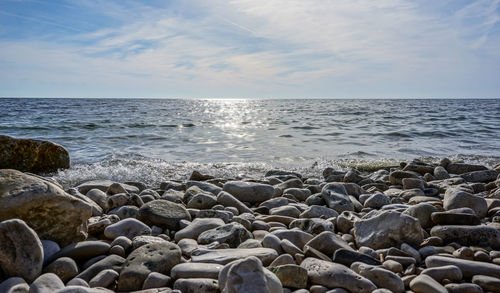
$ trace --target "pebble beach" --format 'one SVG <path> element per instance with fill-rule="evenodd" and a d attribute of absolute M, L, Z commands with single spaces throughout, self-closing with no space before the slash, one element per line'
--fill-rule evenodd
<path fill-rule="evenodd" d="M 10 169 L 0 169 L 0 292 L 229 292 L 480 292 L 500 292 L 500 165 L 491 167 L 443 159 L 434 165 L 417 160 L 402 161 L 398 167 L 367 172 L 350 169 L 325 168 L 320 176 L 315 178 L 285 170 L 269 170 L 258 178 L 220 178 L 194 170 L 187 181 L 165 179 L 159 185 L 149 186 L 143 182 L 100 180 L 86 181 L 66 189 L 50 178 Z"/>

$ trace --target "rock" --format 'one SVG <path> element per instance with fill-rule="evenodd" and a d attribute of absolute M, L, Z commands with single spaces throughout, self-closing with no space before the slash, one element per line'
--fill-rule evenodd
<path fill-rule="evenodd" d="M 49 259 L 49 262 L 58 258 L 63 257 L 68 257 L 78 261 L 89 259 L 99 255 L 106 254 L 110 248 L 110 246 L 108 243 L 101 241 L 81 241 L 83 242 L 74 243 L 67 246 L 60 250 Z"/>
<path fill-rule="evenodd" d="M 68 257 L 62 257 L 57 259 L 44 268 L 43 273 L 54 273 L 65 283 L 76 276 L 79 272 L 78 267 L 75 261 Z"/>
<path fill-rule="evenodd" d="M 134 250 L 142 246 L 155 243 L 164 243 L 169 242 L 165 239 L 160 237 L 145 235 L 140 235 L 142 236 L 137 236 L 133 238 L 132 243 L 132 250 Z"/>
<path fill-rule="evenodd" d="M 313 235 L 310 234 L 306 232 L 297 229 L 293 229 L 291 230 L 281 230 L 273 231 L 272 234 L 276 236 L 281 240 L 286 239 L 293 243 L 296 246 L 301 249 L 303 248 L 305 244 L 313 238 Z"/>
<path fill-rule="evenodd" d="M 391 172 L 389 175 L 389 180 L 392 186 L 393 185 L 402 185 L 402 180 L 406 178 L 418 178 L 420 177 L 417 173 L 409 171 L 405 171 L 398 170 Z"/>
<path fill-rule="evenodd" d="M 224 266 L 220 264 L 206 263 L 180 263 L 172 268 L 171 272 L 171 276 L 174 280 L 182 278 L 202 278 L 217 279 L 219 274 L 223 267 Z"/>
<path fill-rule="evenodd" d="M 385 211 L 369 219 L 360 219 L 354 223 L 354 235 L 357 246 L 366 246 L 375 249 L 386 248 L 399 245 L 404 242 L 416 247 L 422 242 L 424 236 L 418 220 L 410 216 L 394 211 Z"/>
<path fill-rule="evenodd" d="M 195 218 L 189 225 L 183 229 L 176 232 L 175 237 L 175 241 L 177 242 L 184 238 L 197 239 L 200 234 L 208 230 L 216 228 L 224 225 L 224 221 L 222 219 L 214 218 Z"/>
<path fill-rule="evenodd" d="M 65 287 L 64 283 L 61 281 L 57 275 L 50 273 L 45 273 L 37 278 L 30 286 L 30 293 L 52 293 L 56 291 Z"/>
<path fill-rule="evenodd" d="M 151 272 L 157 272 L 162 274 L 169 275 L 172 268 L 181 261 L 181 251 L 179 247 L 172 243 L 155 243 L 151 244 L 145 245 L 135 250 L 128 256 L 120 273 L 117 288 L 118 291 L 126 291 L 141 290 L 144 281 Z"/>
<path fill-rule="evenodd" d="M 434 224 L 431 218 L 433 213 L 438 212 L 438 209 L 434 206 L 430 204 L 426 203 L 418 203 L 420 204 L 413 205 L 408 208 L 404 213 L 418 219 L 422 228 L 428 228 L 433 226 Z"/>
<path fill-rule="evenodd" d="M 487 170 L 486 166 L 472 164 L 462 163 L 450 163 L 445 166 L 444 166 L 449 173 L 454 174 L 460 174 L 477 171 Z"/>
<path fill-rule="evenodd" d="M 299 289 L 306 288 L 308 279 L 307 270 L 297 265 L 291 264 L 286 264 L 288 265 L 283 265 L 269 268 L 271 272 L 275 274 L 281 282 L 282 286 L 290 288 Z"/>
<path fill-rule="evenodd" d="M 170 283 L 171 279 L 170 277 L 160 273 L 155 272 L 151 272 L 148 276 L 144 282 L 142 288 L 143 290 L 148 289 L 158 288 L 165 287 Z"/>
<path fill-rule="evenodd" d="M 107 226 L 104 231 L 104 235 L 109 239 L 114 239 L 121 236 L 124 236 L 130 239 L 132 239 L 137 236 L 144 235 L 151 235 L 151 228 L 150 228 L 139 220 L 132 218 L 128 218 L 111 225 Z"/>
<path fill-rule="evenodd" d="M 86 194 L 86 196 L 92 200 L 100 206 L 104 211 L 108 210 L 108 200 L 107 196 L 105 192 L 98 189 L 90 189 Z"/>
<path fill-rule="evenodd" d="M 48 180 L 36 176 L 23 173 L 15 170 L 4 169 L 0 171 L 0 186 L 2 186 L 0 193 L 0 221 L 16 218 L 23 220 L 29 226 L 43 239 L 52 240 L 63 246 L 78 241 L 84 240 L 87 236 L 87 228 L 86 224 L 92 213 L 92 209 L 90 205 L 68 194 L 59 186 Z"/>
<path fill-rule="evenodd" d="M 358 262 L 354 262 L 350 267 L 353 271 L 373 282 L 378 288 L 384 288 L 388 289 L 392 292 L 397 293 L 401 293 L 405 292 L 405 288 L 404 284 L 402 280 L 399 276 L 392 272 L 388 270 L 378 267 Z"/>
<path fill-rule="evenodd" d="M 30 282 L 39 276 L 42 270 L 43 260 L 43 247 L 37 235 L 24 221 L 17 219 L 13 219 L 4 221 L 0 223 L 0 273 L 2 270 L 5 276 L 12 277 L 21 277 L 27 281 Z"/>
<path fill-rule="evenodd" d="M 125 206 L 121 206 L 113 209 L 108 212 L 108 214 L 112 214 L 116 215 L 122 220 L 128 218 L 136 218 L 137 216 L 138 211 L 138 207 L 134 206 L 126 205 Z"/>
<path fill-rule="evenodd" d="M 329 231 L 325 231 L 317 235 L 305 244 L 305 245 L 313 248 L 323 253 L 328 256 L 332 257 L 336 250 L 343 248 L 349 250 L 353 250 L 348 244 L 348 243 L 339 236 L 334 233 Z"/>
<path fill-rule="evenodd" d="M 494 292 L 496 293 L 500 292 L 500 279 L 495 277 L 480 275 L 476 275 L 472 277 L 472 283 L 480 286 L 480 287 L 486 291 Z"/>
<path fill-rule="evenodd" d="M 336 211 L 327 207 L 316 205 L 312 205 L 299 215 L 299 218 L 322 218 L 326 219 L 336 217 L 340 216 L 338 215 L 340 214 Z"/>
<path fill-rule="evenodd" d="M 480 225 L 480 219 L 474 214 L 463 213 L 443 212 L 432 212 L 431 218 L 434 223 L 438 225 Z"/>
<path fill-rule="evenodd" d="M 273 186 L 265 184 L 256 183 L 250 182 L 234 181 L 230 181 L 225 183 L 223 187 L 224 191 L 229 193 L 239 200 L 243 202 L 255 203 L 262 202 L 266 201 L 273 197 L 275 191 Z"/>
<path fill-rule="evenodd" d="M 445 287 L 433 279 L 429 276 L 421 274 L 415 278 L 410 282 L 410 286 L 411 290 L 417 293 L 446 293 L 448 292 Z"/>
<path fill-rule="evenodd" d="M 344 211 L 354 211 L 354 206 L 347 193 L 344 186 L 339 183 L 327 183 L 323 188 L 321 194 L 328 207 L 334 210 L 339 213 L 341 213 Z"/>
<path fill-rule="evenodd" d="M 283 290 L 279 280 L 275 281 L 278 278 L 272 274 L 266 274 L 261 262 L 258 258 L 251 256 L 244 259 L 235 261 L 225 266 L 223 270 L 220 273 L 218 278 L 220 289 L 223 292 L 231 293 L 244 292 L 268 292 L 277 293 Z"/>
<path fill-rule="evenodd" d="M 454 188 L 450 188 L 446 190 L 444 195 L 443 206 L 445 210 L 449 210 L 458 208 L 467 207 L 472 208 L 478 217 L 483 218 L 487 213 L 487 203 L 485 199 L 479 196 L 470 194 L 470 193 Z"/>
<path fill-rule="evenodd" d="M 104 270 L 100 272 L 94 277 L 90 280 L 89 285 L 91 288 L 98 287 L 103 287 L 105 288 L 112 284 L 118 277 L 119 275 L 117 272 L 111 269 L 107 269 L 109 270 Z"/>
<path fill-rule="evenodd" d="M 240 214 L 244 213 L 248 213 L 253 214 L 253 211 L 245 205 L 239 200 L 238 199 L 227 192 L 223 191 L 221 191 L 217 196 L 217 202 L 222 205 L 226 207 L 234 207 L 238 210 Z"/>
<path fill-rule="evenodd" d="M 23 172 L 40 173 L 46 173 L 55 172 L 59 169 L 66 169 L 70 167 L 70 161 L 69 152 L 60 145 L 48 141 L 29 139 L 18 139 L 4 135 L 0 135 L 0 169 L 15 169 Z"/>
<path fill-rule="evenodd" d="M 187 208 L 202 209 L 209 209 L 213 207 L 213 206 L 217 204 L 217 200 L 215 196 L 204 193 L 199 193 L 195 195 L 191 198 L 191 199 L 187 204 Z"/>
<path fill-rule="evenodd" d="M 121 188 L 119 189 L 124 188 L 127 194 L 128 193 L 139 193 L 139 188 L 138 188 L 134 186 L 121 183 L 118 185 L 121 187 L 117 187 L 116 182 L 115 182 L 108 180 L 91 180 L 93 181 L 88 181 L 81 184 L 76 187 L 80 193 L 85 194 L 89 191 L 93 189 L 98 189 L 104 192 L 108 191 L 109 187 L 115 184 L 114 187 Z M 113 190 L 111 191 L 115 191 L 117 190 Z"/>
<path fill-rule="evenodd" d="M 100 272 L 107 269 L 113 269 L 119 273 L 125 261 L 124 258 L 117 255 L 110 255 L 96 262 L 80 273 L 75 277 L 88 282 L 96 275 Z"/>
<path fill-rule="evenodd" d="M 40 240 L 42 244 L 43 248 L 43 252 L 44 258 L 43 263 L 44 267 L 48 262 L 49 259 L 56 253 L 60 250 L 60 249 L 59 245 L 55 242 L 50 240 Z"/>
<path fill-rule="evenodd" d="M 311 191 L 309 189 L 301 188 L 288 188 L 283 191 L 283 194 L 288 194 L 293 195 L 296 199 L 300 201 L 304 201 L 311 195 Z"/>
<path fill-rule="evenodd" d="M 454 283 L 445 285 L 445 287 L 448 291 L 450 293 L 483 293 L 483 291 L 481 287 L 475 284 L 468 283 L 452 284 Z"/>
<path fill-rule="evenodd" d="M 321 233 L 325 231 L 334 231 L 334 224 L 330 221 L 318 218 L 313 218 L 309 219 L 297 219 L 290 223 L 289 228 L 298 228 L 301 230 L 311 234 L 316 235 Z"/>
<path fill-rule="evenodd" d="M 402 181 L 403 188 L 404 190 L 413 189 L 417 189 L 424 190 L 425 187 L 424 180 L 417 178 L 403 178 Z"/>
<path fill-rule="evenodd" d="M 214 177 L 210 175 L 206 174 L 203 174 L 198 171 L 199 170 L 194 170 L 191 174 L 189 180 L 200 181 L 205 181 L 207 180 L 214 179 Z"/>
<path fill-rule="evenodd" d="M 9 293 L 28 293 L 29 291 L 29 286 L 24 279 L 23 279 L 19 277 L 12 277 L 0 282 L 0 292 Z"/>
<path fill-rule="evenodd" d="M 366 199 L 364 203 L 364 207 L 379 209 L 382 207 L 391 203 L 389 197 L 382 193 L 376 193 L 372 195 L 367 199 Z"/>
<path fill-rule="evenodd" d="M 139 210 L 137 217 L 137 219 L 151 226 L 154 225 L 164 228 L 172 230 L 179 230 L 179 221 L 184 220 L 191 220 L 191 216 L 188 212 L 182 205 L 167 201 L 168 200 L 154 200 L 143 205 Z"/>
<path fill-rule="evenodd" d="M 183 293 L 220 293 L 219 288 L 218 281 L 213 279 L 203 278 L 193 278 L 189 279 L 178 279 L 174 284 L 173 288 Z"/>
<path fill-rule="evenodd" d="M 232 219 L 234 215 L 230 212 L 229 211 L 215 210 L 211 209 L 209 210 L 201 210 L 196 213 L 196 218 L 218 218 L 222 219 L 225 223 L 229 223 Z"/>
<path fill-rule="evenodd" d="M 480 246 L 485 247 L 489 246 L 495 249 L 500 249 L 500 228 L 482 225 L 480 226 L 451 225 L 445 226 L 434 226 L 431 230 L 430 234 L 441 238 L 446 243 L 455 242 L 467 246 Z"/>
<path fill-rule="evenodd" d="M 201 189 L 201 190 L 209 192 L 213 194 L 213 195 L 217 195 L 218 193 L 222 191 L 222 188 L 213 184 L 207 182 L 193 181 L 189 181 L 187 182 L 186 183 L 186 189 L 188 189 L 192 187 L 193 186 L 195 186 Z"/>
<path fill-rule="evenodd" d="M 435 280 L 440 283 L 445 279 L 446 279 L 453 282 L 457 282 L 461 281 L 463 276 L 461 271 L 457 266 L 451 265 L 444 265 L 446 266 L 428 268 L 423 270 L 421 273 L 427 275 L 431 277 Z"/>
<path fill-rule="evenodd" d="M 209 244 L 213 242 L 226 243 L 232 248 L 235 248 L 244 241 L 253 237 L 251 233 L 247 230 L 240 224 L 236 223 L 231 223 L 225 225 L 202 232 L 198 237 L 198 243 L 203 244 Z"/>
<path fill-rule="evenodd" d="M 352 263 L 356 262 L 360 262 L 365 263 L 371 265 L 381 265 L 381 262 L 379 260 L 375 259 L 370 256 L 360 253 L 351 249 L 340 248 L 335 251 L 333 258 L 333 262 L 337 263 L 342 264 L 348 267 L 351 266 Z"/>
<path fill-rule="evenodd" d="M 278 256 L 277 252 L 273 249 L 267 248 L 237 249 L 230 249 L 200 249 L 194 250 L 191 254 L 191 261 L 195 263 L 206 263 L 227 264 L 232 261 L 252 256 L 259 258 L 265 266 L 269 264 Z"/>
<path fill-rule="evenodd" d="M 438 166 L 434 169 L 433 173 L 436 180 L 441 180 L 450 178 L 448 171 L 443 167 L 442 166 Z"/>
<path fill-rule="evenodd" d="M 343 265 L 337 264 L 313 258 L 307 258 L 302 261 L 301 266 L 307 270 L 309 282 L 314 285 L 322 285 L 328 288 L 343 288 L 348 290 L 351 292 L 371 292 L 377 288 L 372 282 L 356 273 Z"/>
<path fill-rule="evenodd" d="M 439 267 L 447 265 L 453 265 L 458 267 L 462 272 L 464 278 L 470 278 L 476 275 L 484 275 L 491 276 L 496 278 L 500 278 L 500 266 L 490 263 L 481 262 L 462 259 L 455 258 L 436 255 L 432 255 L 425 259 L 425 263 L 428 268 L 435 267 Z"/>
<path fill-rule="evenodd" d="M 460 176 L 466 180 L 468 182 L 483 182 L 487 183 L 489 182 L 496 181 L 495 180 L 499 174 L 499 172 L 495 170 L 484 170 L 480 171 L 475 171 L 461 174 Z"/>

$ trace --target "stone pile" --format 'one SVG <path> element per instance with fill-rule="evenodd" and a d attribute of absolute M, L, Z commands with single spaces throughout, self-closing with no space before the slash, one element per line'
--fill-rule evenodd
<path fill-rule="evenodd" d="M 353 169 L 347 170 L 325 169 L 322 178 L 307 178 L 297 173 L 278 170 L 268 171 L 262 179 L 218 178 L 196 171 L 186 182 L 166 181 L 153 188 L 139 182 L 90 181 L 66 190 L 57 183 L 45 178 L 9 169 L 0 169 L 0 292 L 197 292 L 315 292 L 500 292 L 500 179 L 498 166 L 492 169 L 479 165 L 455 162 L 444 159 L 437 166 L 416 160 L 404 163 L 398 168 L 365 173 Z"/>

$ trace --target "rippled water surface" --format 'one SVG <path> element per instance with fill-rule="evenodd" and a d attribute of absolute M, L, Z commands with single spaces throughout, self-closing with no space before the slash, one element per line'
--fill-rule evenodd
<path fill-rule="evenodd" d="M 0 133 L 18 137 L 40 138 L 57 142 L 69 150 L 72 160 L 72 170 L 61 173 L 61 177 L 117 177 L 129 180 L 174 173 L 188 172 L 191 168 L 221 169 L 245 173 L 270 167 L 309 168 L 346 160 L 359 160 L 369 162 L 427 157 L 452 156 L 494 164 L 500 160 L 500 100 L 204 100 L 84 99 L 0 99 Z"/>

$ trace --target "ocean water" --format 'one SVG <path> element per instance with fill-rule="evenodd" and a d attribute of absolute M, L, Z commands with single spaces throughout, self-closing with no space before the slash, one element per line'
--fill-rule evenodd
<path fill-rule="evenodd" d="M 288 168 L 317 177 L 325 166 L 344 168 L 351 166 L 368 169 L 384 165 L 397 165 L 399 161 L 417 158 L 432 161 L 444 157 L 493 165 L 500 163 L 500 99 L 480 100 L 457 100 L 451 99 L 425 100 L 218 100 L 168 99 L 20 99 L 2 98 L 0 102 L 0 134 L 48 140 L 61 144 L 70 152 L 72 168 L 52 175 L 66 186 L 93 178 L 106 178 L 123 181 L 140 180 L 153 185 L 167 179 L 185 179 L 194 168 L 217 176 L 260 176 L 267 170 L 273 168 Z"/>

